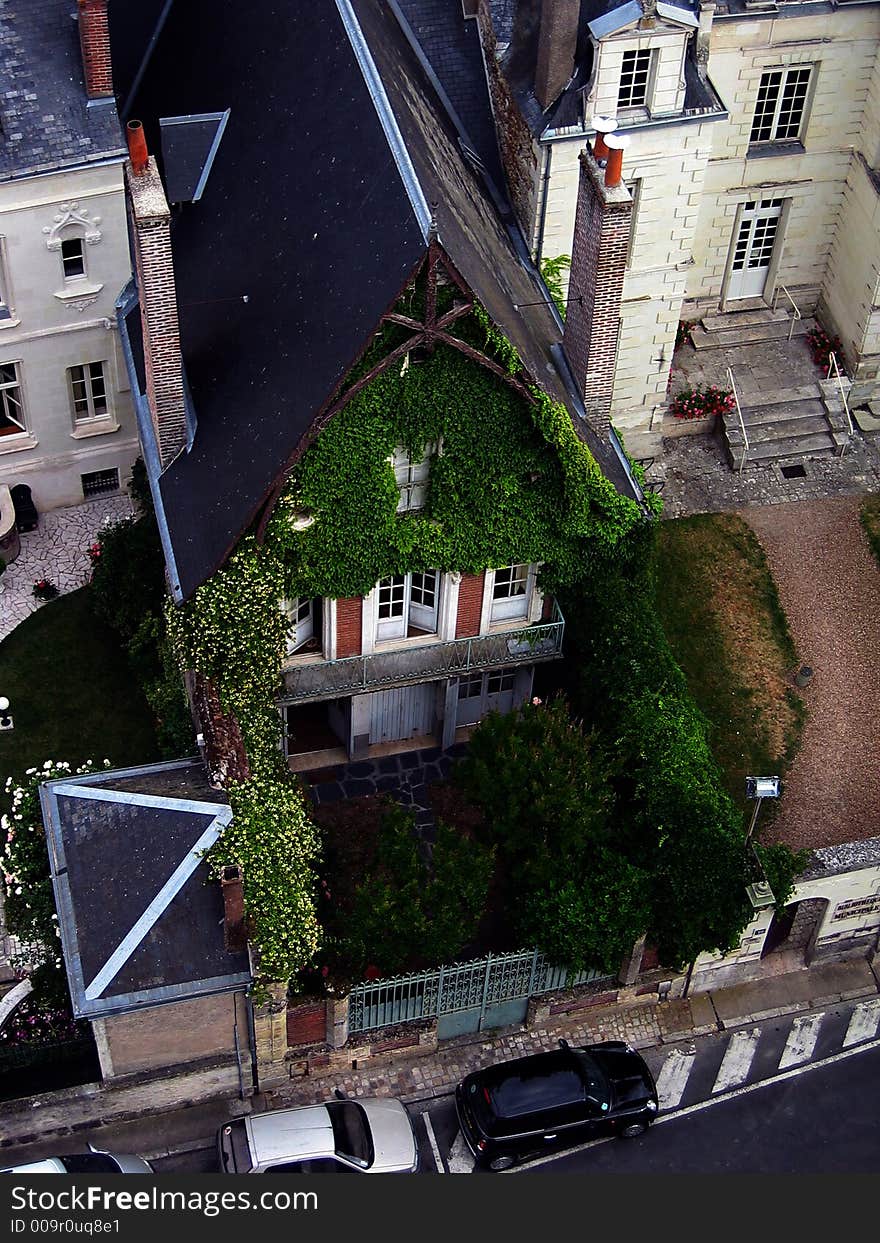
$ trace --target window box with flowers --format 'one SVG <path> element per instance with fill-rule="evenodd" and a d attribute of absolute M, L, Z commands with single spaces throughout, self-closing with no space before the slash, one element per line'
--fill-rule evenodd
<path fill-rule="evenodd" d="M 682 390 L 673 397 L 669 409 L 674 418 L 684 420 L 715 419 L 735 409 L 735 398 L 732 392 L 711 385 L 691 387 Z"/>

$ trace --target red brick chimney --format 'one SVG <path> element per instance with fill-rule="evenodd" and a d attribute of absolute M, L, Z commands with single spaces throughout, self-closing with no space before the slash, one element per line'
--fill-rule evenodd
<path fill-rule="evenodd" d="M 245 906 L 243 895 L 243 883 L 241 871 L 238 865 L 228 865 L 223 868 L 221 879 L 221 886 L 224 903 L 224 945 L 227 952 L 239 952 L 246 949 L 247 943 Z"/>
<path fill-rule="evenodd" d="M 108 0 L 78 0 L 79 32 L 87 95 L 90 100 L 114 95 L 108 17 Z"/>
<path fill-rule="evenodd" d="M 602 140 L 607 149 L 609 167 L 603 172 L 589 148 L 580 155 L 580 175 L 563 346 L 573 374 L 583 396 L 588 423 L 603 440 L 609 431 L 619 329 L 619 316 L 631 226 L 632 197 L 620 180 L 620 161 L 623 139 L 608 133 Z"/>
<path fill-rule="evenodd" d="M 574 70 L 581 0 L 542 0 L 537 62 L 535 77 L 535 95 L 542 109 L 548 108 L 559 96 L 573 75 Z"/>
<path fill-rule="evenodd" d="M 168 466 L 186 446 L 186 425 L 181 347 L 170 235 L 170 212 L 155 159 L 149 156 L 141 123 L 132 120 L 127 126 L 130 158 L 126 165 L 126 179 L 129 197 L 143 331 L 147 395 L 162 468 Z"/>

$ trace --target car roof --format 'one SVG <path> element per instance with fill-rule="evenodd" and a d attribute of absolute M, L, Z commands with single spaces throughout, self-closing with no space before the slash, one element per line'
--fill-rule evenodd
<path fill-rule="evenodd" d="M 37 1161 L 0 1169 L 0 1173 L 34 1174 L 47 1173 L 65 1173 L 65 1167 L 58 1157 L 50 1157 Z"/>
<path fill-rule="evenodd" d="M 551 1108 L 583 1102 L 586 1094 L 584 1078 L 577 1057 L 566 1049 L 540 1054 L 489 1067 L 480 1075 L 491 1099 L 492 1108 L 498 1118 L 516 1118 Z"/>
<path fill-rule="evenodd" d="M 255 1165 L 262 1165 L 331 1156 L 335 1153 L 334 1137 L 329 1113 L 325 1105 L 320 1105 L 249 1115 L 245 1120 L 252 1158 Z"/>

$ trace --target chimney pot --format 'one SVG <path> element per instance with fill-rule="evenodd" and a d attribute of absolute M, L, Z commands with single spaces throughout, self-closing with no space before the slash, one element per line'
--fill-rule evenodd
<path fill-rule="evenodd" d="M 148 165 L 149 155 L 145 136 L 142 124 L 139 120 L 132 120 L 127 123 L 126 131 L 130 157 L 133 171 L 139 175 L 145 171 Z"/>
<path fill-rule="evenodd" d="M 622 167 L 623 153 L 628 144 L 628 138 L 615 134 L 609 134 L 606 140 L 608 151 L 605 173 L 605 186 L 609 188 L 619 185 L 622 177 Z"/>
<path fill-rule="evenodd" d="M 608 118 L 597 115 L 592 118 L 592 126 L 596 132 L 594 141 L 593 152 L 595 160 L 599 163 L 604 163 L 608 156 L 607 137 L 614 132 L 617 123 L 615 118 Z"/>

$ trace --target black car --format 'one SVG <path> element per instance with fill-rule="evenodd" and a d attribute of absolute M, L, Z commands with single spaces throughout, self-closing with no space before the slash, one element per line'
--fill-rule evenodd
<path fill-rule="evenodd" d="M 624 1042 L 610 1041 L 577 1048 L 561 1040 L 560 1049 L 490 1066 L 466 1077 L 456 1090 L 456 1106 L 462 1134 L 477 1161 L 492 1170 L 507 1169 L 521 1159 L 603 1135 L 631 1138 L 644 1132 L 657 1115 L 658 1099 L 652 1074 L 641 1056 Z"/>

